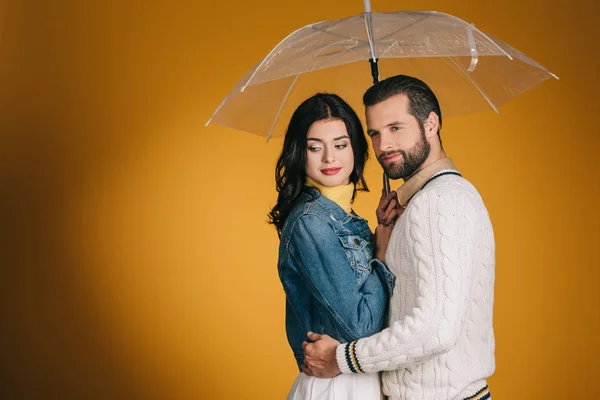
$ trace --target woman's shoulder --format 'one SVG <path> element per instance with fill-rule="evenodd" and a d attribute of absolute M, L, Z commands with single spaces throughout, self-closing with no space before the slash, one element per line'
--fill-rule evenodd
<path fill-rule="evenodd" d="M 319 195 L 309 199 L 304 199 L 297 204 L 292 210 L 288 216 L 283 226 L 282 235 L 290 234 L 300 226 L 304 229 L 309 231 L 323 229 L 324 227 L 332 225 L 333 221 L 326 210 L 319 206 L 317 199 Z"/>

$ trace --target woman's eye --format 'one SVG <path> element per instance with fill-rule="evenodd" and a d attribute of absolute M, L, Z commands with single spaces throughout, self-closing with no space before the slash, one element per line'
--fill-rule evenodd
<path fill-rule="evenodd" d="M 320 147 L 308 147 L 308 150 L 312 152 L 316 152 L 316 151 L 320 150 Z"/>
<path fill-rule="evenodd" d="M 343 149 L 347 147 L 347 144 L 342 144 L 334 146 L 338 149 Z"/>

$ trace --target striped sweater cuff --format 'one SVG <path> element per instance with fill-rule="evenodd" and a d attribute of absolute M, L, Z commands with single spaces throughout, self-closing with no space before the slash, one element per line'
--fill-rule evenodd
<path fill-rule="evenodd" d="M 345 343 L 338 346 L 336 350 L 336 359 L 341 372 L 344 374 L 359 373 L 363 373 L 363 371 L 358 360 L 356 356 L 355 347 L 357 342 L 355 341 L 349 343 Z"/>

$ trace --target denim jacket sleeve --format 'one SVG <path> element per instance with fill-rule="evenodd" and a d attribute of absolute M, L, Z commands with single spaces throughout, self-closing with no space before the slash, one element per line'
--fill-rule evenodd
<path fill-rule="evenodd" d="M 385 264 L 378 259 L 374 258 L 369 263 L 372 271 L 375 271 L 379 276 L 382 281 L 386 283 L 385 285 L 387 297 L 386 302 L 392 295 L 395 282 L 395 276 L 390 272 Z"/>
<path fill-rule="evenodd" d="M 332 315 L 334 320 L 347 335 L 352 340 L 373 334 L 379 331 L 382 327 L 393 283 L 393 278 L 386 279 L 385 273 L 390 274 L 383 264 L 373 261 L 369 262 L 369 269 L 376 268 L 377 273 L 369 272 L 367 279 L 359 285 L 336 233 L 328 222 L 323 217 L 313 214 L 304 214 L 294 224 L 288 246 L 289 255 L 305 279 L 312 294 L 325 308 Z"/>

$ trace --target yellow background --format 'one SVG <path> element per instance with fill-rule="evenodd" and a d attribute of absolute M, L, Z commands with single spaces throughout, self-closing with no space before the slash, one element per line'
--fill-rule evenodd
<path fill-rule="evenodd" d="M 276 273 L 277 235 L 265 215 L 275 200 L 273 170 L 282 140 L 266 143 L 258 136 L 204 123 L 239 79 L 286 35 L 305 24 L 362 13 L 363 1 L 306 0 L 301 2 L 267 0 L 171 1 L 5 1 L 0 4 L 0 257 L 0 399 L 283 399 L 297 373 L 284 334 L 284 296 Z M 494 399 L 560 399 L 596 393 L 599 374 L 599 250 L 598 115 L 598 4 L 590 0 L 422 1 L 373 0 L 373 12 L 408 8 L 448 12 L 509 43 L 560 76 L 560 81 L 549 81 L 502 107 L 498 115 L 492 112 L 445 120 L 443 136 L 446 149 L 464 175 L 476 185 L 489 208 L 497 239 L 497 270 L 495 316 L 497 371 L 490 381 Z M 366 171 L 372 193 L 359 195 L 355 209 L 372 223 L 381 183 L 379 165 L 372 159 Z"/>

